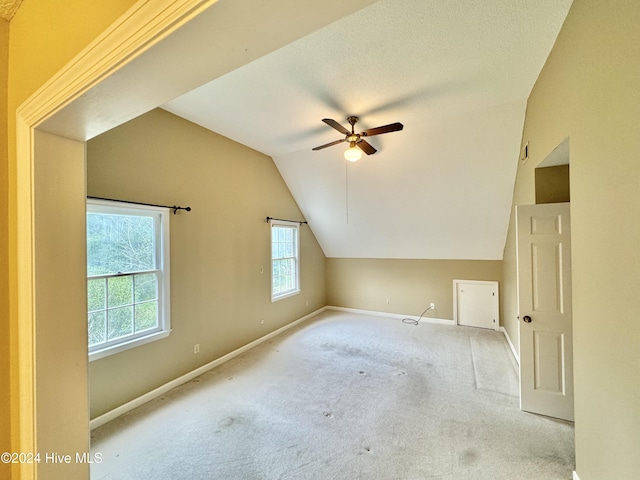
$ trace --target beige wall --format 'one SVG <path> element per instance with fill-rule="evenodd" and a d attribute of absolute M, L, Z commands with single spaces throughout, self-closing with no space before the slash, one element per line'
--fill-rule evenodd
<path fill-rule="evenodd" d="M 271 159 L 266 156 L 162 110 L 156 109 L 88 142 L 88 195 L 160 204 L 190 206 L 192 211 L 171 215 L 171 303 L 172 333 L 168 338 L 90 363 L 90 397 L 92 418 L 116 407 L 326 305 L 324 256 L 308 226 L 301 226 L 301 294 L 271 304 L 270 297 L 270 232 L 265 216 L 302 220 L 302 215 Z M 193 355 L 193 346 L 200 343 L 200 354 Z"/>
<path fill-rule="evenodd" d="M 88 477 L 89 464 L 75 462 L 76 453 L 89 453 L 87 385 L 87 362 L 86 283 L 84 279 L 86 273 L 85 197 L 83 189 L 67 189 L 58 187 L 67 183 L 83 186 L 85 179 L 85 143 L 65 139 L 37 131 L 36 141 L 35 216 L 37 227 L 35 234 L 36 251 L 35 278 L 38 294 L 36 298 L 36 411 L 39 453 L 55 452 L 61 455 L 70 455 L 73 461 L 68 465 L 43 461 L 37 465 L 39 478 L 83 479 Z"/>
<path fill-rule="evenodd" d="M 516 250 L 515 227 L 515 209 L 512 208 L 503 259 L 503 269 L 502 276 L 503 280 L 501 296 L 501 302 L 502 310 L 501 323 L 511 340 L 517 354 L 519 355 L 519 335 L 517 295 L 517 267 Z M 533 201 L 519 200 L 517 204 L 514 196 L 514 205 L 519 204 L 533 204 Z"/>
<path fill-rule="evenodd" d="M 349 259 L 327 258 L 327 301 L 329 305 L 359 309 L 418 316 L 433 302 L 436 306 L 436 311 L 427 311 L 426 317 L 453 320 L 453 279 L 501 281 L 502 269 L 502 261 L 448 260 L 372 259 Z M 390 303 L 385 302 L 389 297 Z"/>
<path fill-rule="evenodd" d="M 558 166 L 539 168 L 535 168 L 535 204 L 552 203 L 559 203 L 570 202 L 570 170 L 569 165 L 558 165 Z"/>
<path fill-rule="evenodd" d="M 640 289 L 640 171 L 639 150 L 640 84 L 640 3 L 633 1 L 575 0 L 554 48 L 529 98 L 523 140 L 529 142 L 531 157 L 527 163 L 519 166 L 513 204 L 534 203 L 533 169 L 566 137 L 570 138 L 571 185 L 575 411 L 577 472 L 582 480 L 630 480 L 638 478 L 640 470 L 640 359 L 640 323 L 637 318 L 637 296 Z M 509 330 L 517 332 L 515 296 L 515 249 L 512 223 L 505 251 L 505 309 Z"/>
<path fill-rule="evenodd" d="M 9 22 L 0 18 L 0 333 L 0 386 L 0 452 L 11 451 L 10 391 L 9 374 L 10 355 L 9 350 L 9 298 L 8 287 L 9 283 L 8 272 L 8 199 L 8 165 L 7 118 L 8 72 Z M 9 478 L 10 465 L 0 463 L 0 478 Z"/>

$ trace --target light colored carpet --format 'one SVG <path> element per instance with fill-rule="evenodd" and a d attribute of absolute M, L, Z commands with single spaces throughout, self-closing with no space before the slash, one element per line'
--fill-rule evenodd
<path fill-rule="evenodd" d="M 92 450 L 103 454 L 103 462 L 91 466 L 91 480 L 164 479 L 342 479 L 541 480 L 570 479 L 574 465 L 574 436 L 571 424 L 519 411 L 517 370 L 502 334 L 489 330 L 429 324 L 409 325 L 393 319 L 328 311 L 92 432 Z"/>

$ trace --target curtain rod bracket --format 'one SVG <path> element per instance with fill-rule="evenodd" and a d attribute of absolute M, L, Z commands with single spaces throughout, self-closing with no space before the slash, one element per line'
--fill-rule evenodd
<path fill-rule="evenodd" d="M 188 212 L 192 211 L 191 210 L 191 207 L 187 207 L 173 206 L 174 207 L 169 207 L 173 209 L 173 214 L 175 215 L 177 212 L 177 210 L 184 210 Z"/>

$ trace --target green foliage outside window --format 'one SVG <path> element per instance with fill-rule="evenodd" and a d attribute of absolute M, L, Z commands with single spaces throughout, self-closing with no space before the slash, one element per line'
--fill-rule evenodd
<path fill-rule="evenodd" d="M 154 217 L 145 216 L 131 216 L 107 214 L 87 213 L 87 248 L 88 254 L 87 261 L 88 276 L 104 275 L 154 270 L 156 266 L 155 256 L 156 254 Z"/>
<path fill-rule="evenodd" d="M 87 213 L 88 314 L 89 346 L 92 347 L 158 327 L 158 275 L 156 261 L 156 229 L 154 218 L 149 216 L 135 216 L 93 213 Z"/>

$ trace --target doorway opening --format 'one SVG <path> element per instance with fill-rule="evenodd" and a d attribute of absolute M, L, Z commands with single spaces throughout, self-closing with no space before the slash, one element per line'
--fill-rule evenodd
<path fill-rule="evenodd" d="M 567 136 L 535 169 L 535 204 L 560 203 L 570 202 L 570 167 L 569 144 L 569 139 Z"/>

